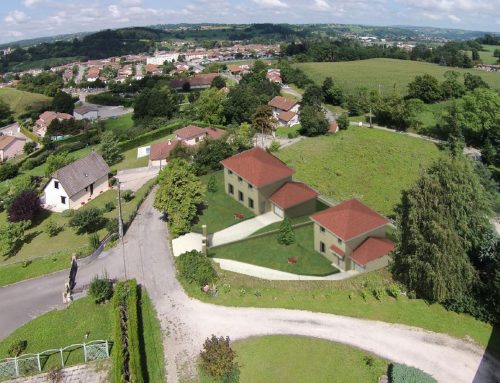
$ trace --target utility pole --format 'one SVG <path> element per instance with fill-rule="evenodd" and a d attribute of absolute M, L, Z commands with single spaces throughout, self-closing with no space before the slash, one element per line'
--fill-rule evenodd
<path fill-rule="evenodd" d="M 369 114 L 370 112 L 369 120 L 370 124 L 370 128 L 374 127 L 372 125 L 372 107 L 370 104 L 370 110 Z"/>
<path fill-rule="evenodd" d="M 124 242 L 122 213 L 121 204 L 121 185 L 120 181 L 117 182 L 118 198 L 118 232 L 121 243 L 122 251 L 122 255 L 124 271 L 125 279 L 129 279 L 127 277 L 126 263 L 125 258 L 125 253 Z"/>

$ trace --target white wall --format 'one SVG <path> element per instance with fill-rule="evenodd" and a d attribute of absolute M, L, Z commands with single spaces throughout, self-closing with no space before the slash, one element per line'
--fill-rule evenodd
<path fill-rule="evenodd" d="M 59 184 L 59 189 L 55 188 L 55 182 L 59 182 L 59 181 L 57 179 L 51 178 L 49 182 L 44 189 L 45 203 L 51 210 L 61 212 L 70 208 L 70 200 L 68 195 L 60 183 Z M 66 197 L 65 205 L 61 201 L 61 196 Z"/>
<path fill-rule="evenodd" d="M 143 146 L 145 147 L 141 147 L 137 148 L 137 158 L 141 158 L 144 157 L 149 156 L 150 152 L 150 146 Z"/>
<path fill-rule="evenodd" d="M 74 118 L 77 120 L 84 120 L 82 119 L 94 120 L 98 118 L 98 112 L 96 111 L 90 111 L 83 115 L 80 114 L 76 112 L 74 114 Z"/>

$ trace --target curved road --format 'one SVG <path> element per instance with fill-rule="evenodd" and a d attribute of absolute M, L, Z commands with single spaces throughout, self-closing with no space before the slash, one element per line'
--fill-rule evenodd
<path fill-rule="evenodd" d="M 167 240 L 166 227 L 159 214 L 152 206 L 152 194 L 146 200 L 126 237 L 126 265 L 128 277 L 134 277 L 147 288 L 155 304 L 163 329 L 167 374 L 169 383 L 178 382 L 182 377 L 194 374 L 194 361 L 205 339 L 212 334 L 228 336 L 233 340 L 253 336 L 277 334 L 290 334 L 316 337 L 344 343 L 372 352 L 390 360 L 412 365 L 430 373 L 441 382 L 500 382 L 500 362 L 487 355 L 478 347 L 471 343 L 444 335 L 406 326 L 334 315 L 295 310 L 227 307 L 208 304 L 189 298 L 176 280 L 174 267 Z M 0 339 L 34 315 L 54 307 L 61 295 L 52 285 L 64 281 L 64 274 L 59 273 L 0 289 L 1 328 Z M 77 279 L 79 284 L 86 283 L 94 275 L 106 270 L 110 276 L 118 277 L 123 275 L 121 247 L 117 247 L 89 265 L 80 267 Z M 8 297 L 12 294 L 21 298 L 22 309 L 16 309 L 19 300 Z M 11 310 L 18 310 L 16 315 L 11 314 Z M 13 323 L 6 326 L 7 332 L 4 328 L 6 322 Z M 27 308 L 33 304 L 33 311 Z M 34 289 L 39 285 L 45 288 Z"/>

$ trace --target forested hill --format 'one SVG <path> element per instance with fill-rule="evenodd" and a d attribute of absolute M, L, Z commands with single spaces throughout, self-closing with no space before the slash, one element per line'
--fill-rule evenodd
<path fill-rule="evenodd" d="M 136 53 L 145 52 L 154 46 L 154 42 L 168 35 L 168 33 L 158 29 L 138 27 L 134 28 L 127 28 L 115 30 L 105 30 L 86 36 L 82 40 L 74 39 L 71 41 L 60 41 L 52 43 L 45 43 L 26 48 L 19 48 L 2 58 L 2 71 L 7 71 L 16 64 L 29 62 L 53 58 L 72 57 L 80 56 L 89 59 L 98 59 Z"/>

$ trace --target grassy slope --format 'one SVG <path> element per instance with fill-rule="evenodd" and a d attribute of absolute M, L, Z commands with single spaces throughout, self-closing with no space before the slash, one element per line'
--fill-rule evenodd
<path fill-rule="evenodd" d="M 52 98 L 39 94 L 22 91 L 16 89 L 10 88 L 0 88 L 0 99 L 7 103 L 10 107 L 14 114 L 18 115 L 23 112 L 24 112 L 27 106 L 39 105 L 45 103 L 50 103 Z"/>
<path fill-rule="evenodd" d="M 100 305 L 96 305 L 91 298 L 87 297 L 76 301 L 66 308 L 61 310 L 54 310 L 42 315 L 20 327 L 0 343 L 0 358 L 8 356 L 6 351 L 14 341 L 27 340 L 27 348 L 25 352 L 40 352 L 46 350 L 68 346 L 72 344 L 80 344 L 85 341 L 84 334 L 89 333 L 87 341 L 96 340 L 113 340 L 112 322 L 112 304 L 108 303 Z M 66 364 L 75 364 L 83 362 L 83 352 L 79 350 L 70 354 Z M 48 359 L 47 367 L 60 363 L 60 355 L 56 354 Z"/>
<path fill-rule="evenodd" d="M 407 89 L 407 84 L 413 80 L 416 75 L 421 75 L 427 73 L 436 77 L 440 80 L 444 80 L 443 75 L 447 70 L 453 70 L 462 73 L 469 72 L 481 76 L 493 89 L 500 89 L 500 74 L 487 72 L 471 69 L 466 69 L 446 67 L 429 63 L 406 60 L 384 59 L 370 59 L 366 60 L 343 62 L 313 63 L 306 63 L 296 64 L 296 66 L 302 69 L 315 82 L 320 83 L 329 76 L 349 90 L 361 87 L 378 90 L 380 84 L 380 89 L 384 94 L 388 94 L 393 91 L 395 85 L 398 92 L 405 94 Z"/>
<path fill-rule="evenodd" d="M 289 336 L 267 336 L 258 338 L 252 338 L 236 342 L 232 345 L 238 356 L 238 361 L 241 366 L 240 383 L 267 382 L 308 383 L 324 383 L 328 382 L 345 383 L 359 382 L 368 383 L 377 383 L 379 377 L 387 371 L 387 362 L 358 349 L 344 345 L 319 339 Z M 373 358 L 373 363 L 370 367 L 365 361 L 369 357 Z"/>
<path fill-rule="evenodd" d="M 499 46 L 489 45 L 482 45 L 484 51 L 479 51 L 479 54 L 482 61 L 486 64 L 496 64 L 498 59 L 497 58 L 493 56 L 495 49 L 499 49 Z"/>
<path fill-rule="evenodd" d="M 239 213 L 244 215 L 245 219 L 254 217 L 254 215 L 251 211 L 241 204 L 227 195 L 225 192 L 224 179 L 223 171 L 219 171 L 209 175 L 201 176 L 201 180 L 206 186 L 212 174 L 216 178 L 217 186 L 217 190 L 214 194 L 206 190 L 205 197 L 205 203 L 207 206 L 199 217 L 199 221 L 193 228 L 201 233 L 201 225 L 206 224 L 209 233 L 213 233 L 240 222 L 240 220 L 234 218 L 234 215 Z"/>
<path fill-rule="evenodd" d="M 306 139 L 277 153 L 278 157 L 296 170 L 295 177 L 322 193 L 339 201 L 355 196 L 381 213 L 392 214 L 394 205 L 399 202 L 401 190 L 410 186 L 418 178 L 421 167 L 426 167 L 440 155 L 437 147 L 432 143 L 419 139 L 374 129 L 352 127 L 335 135 Z"/>
<path fill-rule="evenodd" d="M 132 118 L 133 114 L 134 113 L 129 113 L 123 115 L 116 118 L 110 118 L 106 119 L 104 123 L 105 129 L 111 129 L 130 128 L 134 126 L 134 122 Z"/>
<path fill-rule="evenodd" d="M 227 245 L 211 249 L 211 254 L 213 257 L 230 259 L 275 269 L 296 274 L 309 275 L 326 275 L 338 272 L 325 257 L 314 251 L 313 225 L 306 226 L 294 229 L 296 238 L 296 242 L 288 246 L 282 245 L 277 242 L 277 234 L 272 234 Z M 293 264 L 288 263 L 288 258 L 293 257 L 297 259 L 297 263 Z"/>

